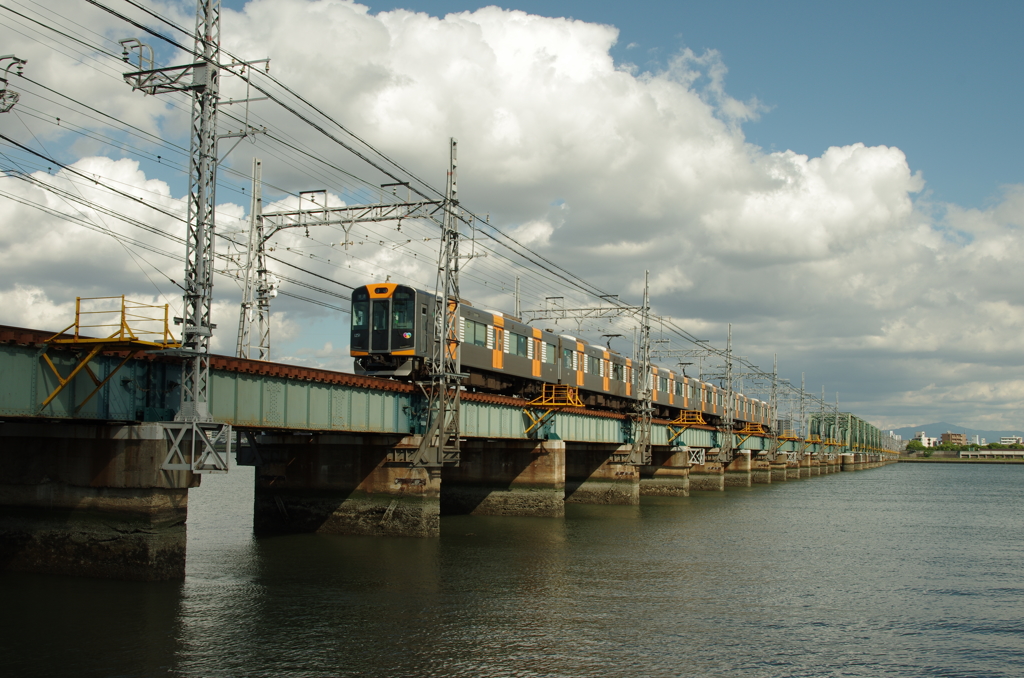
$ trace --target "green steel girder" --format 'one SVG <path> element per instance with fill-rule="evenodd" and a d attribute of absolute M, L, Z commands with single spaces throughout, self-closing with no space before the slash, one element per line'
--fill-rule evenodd
<path fill-rule="evenodd" d="M 211 369 L 210 409 L 215 421 L 243 429 L 406 434 L 418 432 L 416 393 L 381 391 L 355 386 L 234 371 Z M 75 378 L 57 397 L 42 416 L 38 415 L 39 402 L 54 389 L 54 375 L 39 357 L 39 347 L 0 342 L 0 416 L 48 420 L 171 421 L 179 404 L 180 365 L 174 362 L 143 358 L 130 360 L 78 413 L 73 410 L 82 389 L 92 390 L 95 385 L 85 374 Z M 461 409 L 462 435 L 469 437 L 526 439 L 521 407 L 462 399 Z M 562 440 L 577 442 L 629 444 L 621 418 L 565 412 L 554 413 L 550 428 Z M 691 427 L 672 441 L 672 445 L 706 448 L 716 447 L 716 431 Z M 100 380 L 122 360 L 118 355 L 99 355 L 92 364 Z M 70 350 L 49 353 L 57 366 L 66 374 L 77 360 Z M 666 425 L 652 425 L 652 445 L 668 445 L 670 433 Z M 741 447 L 755 452 L 770 447 L 767 438 L 751 437 Z"/>

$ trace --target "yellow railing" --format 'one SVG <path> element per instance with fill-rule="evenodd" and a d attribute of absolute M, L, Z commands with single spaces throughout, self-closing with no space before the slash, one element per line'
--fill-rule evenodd
<path fill-rule="evenodd" d="M 40 413 L 77 376 L 83 372 L 89 376 L 96 387 L 73 409 L 78 410 L 95 395 L 138 350 L 159 350 L 179 348 L 181 344 L 171 335 L 168 305 L 159 306 L 130 301 L 123 296 L 117 297 L 76 298 L 75 322 L 48 340 L 40 358 L 49 366 L 57 380 L 57 385 L 40 406 Z M 77 363 L 67 377 L 63 377 L 47 352 L 52 345 L 89 347 L 88 353 L 79 354 Z M 90 362 L 104 350 L 127 352 L 121 362 L 101 381 L 89 366 Z M 96 331 L 101 335 L 111 331 L 107 336 L 95 337 L 83 336 Z"/>
<path fill-rule="evenodd" d="M 123 296 L 115 297 L 76 298 L 75 322 L 51 338 L 47 343 L 84 343 L 139 342 L 166 347 L 176 347 L 180 346 L 171 333 L 168 305 L 150 305 L 128 300 Z M 74 339 L 61 339 L 60 335 L 71 333 Z M 82 335 L 94 333 L 107 336 L 101 337 L 87 337 Z"/>
<path fill-rule="evenodd" d="M 524 414 L 529 422 L 524 431 L 528 435 L 536 431 L 548 421 L 555 411 L 566 408 L 577 407 L 581 408 L 585 405 L 580 397 L 578 388 L 560 384 L 543 384 L 542 394 L 529 402 L 523 410 Z M 533 409 L 546 411 L 538 415 L 534 413 Z"/>
<path fill-rule="evenodd" d="M 708 425 L 701 412 L 689 410 L 683 410 L 674 420 L 669 423 L 668 427 L 669 437 L 667 442 L 670 444 L 690 427 L 697 425 Z"/>

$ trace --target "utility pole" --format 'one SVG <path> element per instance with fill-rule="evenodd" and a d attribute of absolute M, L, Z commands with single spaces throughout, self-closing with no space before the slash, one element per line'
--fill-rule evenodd
<path fill-rule="evenodd" d="M 431 355 L 426 428 L 414 463 L 418 466 L 437 469 L 446 466 L 456 466 L 459 462 L 460 407 L 461 357 L 458 327 L 460 299 L 459 284 L 459 237 L 457 183 L 457 142 L 453 137 L 450 142 L 450 162 L 446 190 L 442 236 L 436 285 L 436 303 L 434 315 L 434 342 Z"/>
<path fill-rule="evenodd" d="M 277 295 L 277 282 L 268 273 L 264 246 L 264 223 L 262 211 L 262 160 L 254 158 L 252 174 L 252 193 L 246 258 L 236 354 L 240 358 L 264 360 L 270 360 L 270 327 L 269 308 L 270 300 Z M 252 355 L 252 337 L 253 323 L 258 337 L 257 353 Z"/>
<path fill-rule="evenodd" d="M 774 354 L 773 367 L 769 405 L 770 447 L 770 457 L 773 461 L 778 453 L 779 446 L 778 415 L 777 411 L 778 403 L 778 368 L 777 353 Z"/>
<path fill-rule="evenodd" d="M 725 408 L 722 419 L 722 437 L 719 448 L 720 452 L 719 457 L 721 461 L 728 463 L 732 461 L 733 451 L 733 439 L 734 423 L 733 402 L 734 398 L 733 381 L 732 344 L 731 323 L 728 323 L 726 358 L 726 376 L 725 380 L 726 396 Z"/>
<path fill-rule="evenodd" d="M 638 385 L 638 398 L 635 405 L 636 417 L 636 427 L 632 449 L 629 461 L 634 464 L 647 465 L 651 464 L 651 430 L 653 411 L 653 392 L 651 360 L 649 279 L 649 271 L 645 271 L 645 285 L 640 320 L 639 366 L 640 378 Z"/>
<path fill-rule="evenodd" d="M 209 350 L 214 326 L 211 317 L 214 263 L 217 150 L 217 114 L 220 74 L 220 0 L 197 0 L 197 7 L 193 63 L 182 66 L 153 69 L 153 48 L 135 39 L 122 40 L 124 60 L 129 63 L 130 50 L 136 52 L 139 70 L 124 74 L 125 81 L 148 95 L 186 90 L 192 93 L 191 134 L 183 316 L 175 321 L 182 323 L 182 348 L 179 353 L 183 358 L 180 407 L 174 422 L 163 423 L 170 440 L 170 451 L 162 468 L 169 470 L 191 470 L 195 472 L 227 472 L 231 426 L 214 424 L 209 406 Z M 226 444 L 222 453 L 214 445 L 222 440 Z"/>
<path fill-rule="evenodd" d="M 516 275 L 515 282 L 515 318 L 521 318 L 521 308 L 520 285 L 520 277 Z"/>

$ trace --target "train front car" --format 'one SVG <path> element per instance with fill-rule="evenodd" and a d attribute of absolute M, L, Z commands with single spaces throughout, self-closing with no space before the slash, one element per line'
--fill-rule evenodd
<path fill-rule="evenodd" d="M 355 374 L 385 377 L 409 377 L 421 371 L 428 351 L 427 339 L 431 328 L 427 327 L 430 316 L 430 305 L 435 297 L 410 287 L 391 283 L 370 284 L 356 289 L 352 292 L 352 308 L 350 354 L 354 357 Z"/>

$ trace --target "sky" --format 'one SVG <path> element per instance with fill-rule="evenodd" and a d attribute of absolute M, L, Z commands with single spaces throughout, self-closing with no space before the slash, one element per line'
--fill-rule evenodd
<path fill-rule="evenodd" d="M 355 3 L 339 0 L 225 1 L 221 42 L 233 54 L 271 59 L 273 76 L 410 172 L 443 189 L 449 136 L 459 139 L 459 194 L 463 205 L 544 257 L 631 303 L 639 302 L 645 270 L 651 270 L 653 311 L 721 347 L 731 323 L 735 351 L 769 372 L 777 354 L 780 375 L 830 400 L 885 429 L 941 421 L 982 429 L 1024 428 L 1022 340 L 1022 136 L 1018 122 L 1023 48 L 1011 33 L 1024 17 L 1020 3 L 803 3 L 521 2 L 503 9 L 461 2 Z M 27 58 L 26 80 L 10 79 L 22 97 L 10 113 L 0 114 L 0 134 L 76 170 L 75 175 L 0 139 L 0 324 L 58 330 L 70 323 L 75 296 L 127 295 L 180 306 L 180 267 L 161 234 L 182 235 L 183 151 L 188 144 L 188 101 L 179 95 L 144 97 L 119 79 L 123 64 L 95 52 L 144 33 L 81 0 L 56 0 L 44 6 L 10 0 L 0 30 L 3 51 Z M 298 191 L 326 188 L 334 204 L 359 202 L 367 186 L 387 180 L 271 102 L 252 103 L 249 121 L 268 130 L 241 141 L 222 161 L 218 189 L 218 229 L 229 239 L 243 232 L 249 206 L 248 172 L 253 156 L 264 160 L 266 210 L 296 204 Z M 324 292 L 386 278 L 432 289 L 436 237 L 423 223 L 274 236 L 283 293 L 346 304 Z M 274 301 L 274 360 L 347 369 L 347 314 L 283 295 Z M 540 308 L 551 295 L 584 305 L 597 303 L 543 272 L 512 264 L 482 237 L 463 273 L 463 293 L 477 305 L 512 311 L 514 277 L 523 277 L 523 308 Z M 239 293 L 228 262 L 215 287 L 215 351 L 233 352 Z M 142 3 L 183 26 L 195 24 L 192 2 Z M 595 342 L 611 331 L 624 334 L 612 347 L 631 352 L 628 324 L 570 328 Z M 154 28 L 160 23 L 122 0 L 102 3 Z M 284 141 L 330 160 L 329 170 L 287 149 Z M 182 63 L 180 53 L 157 43 L 157 64 Z M 247 114 L 236 104 L 220 121 L 231 132 Z M 240 82 L 224 80 L 225 97 L 246 98 Z M 162 211 L 104 188 L 113 185 Z M 97 203 L 135 222 L 96 211 Z"/>

